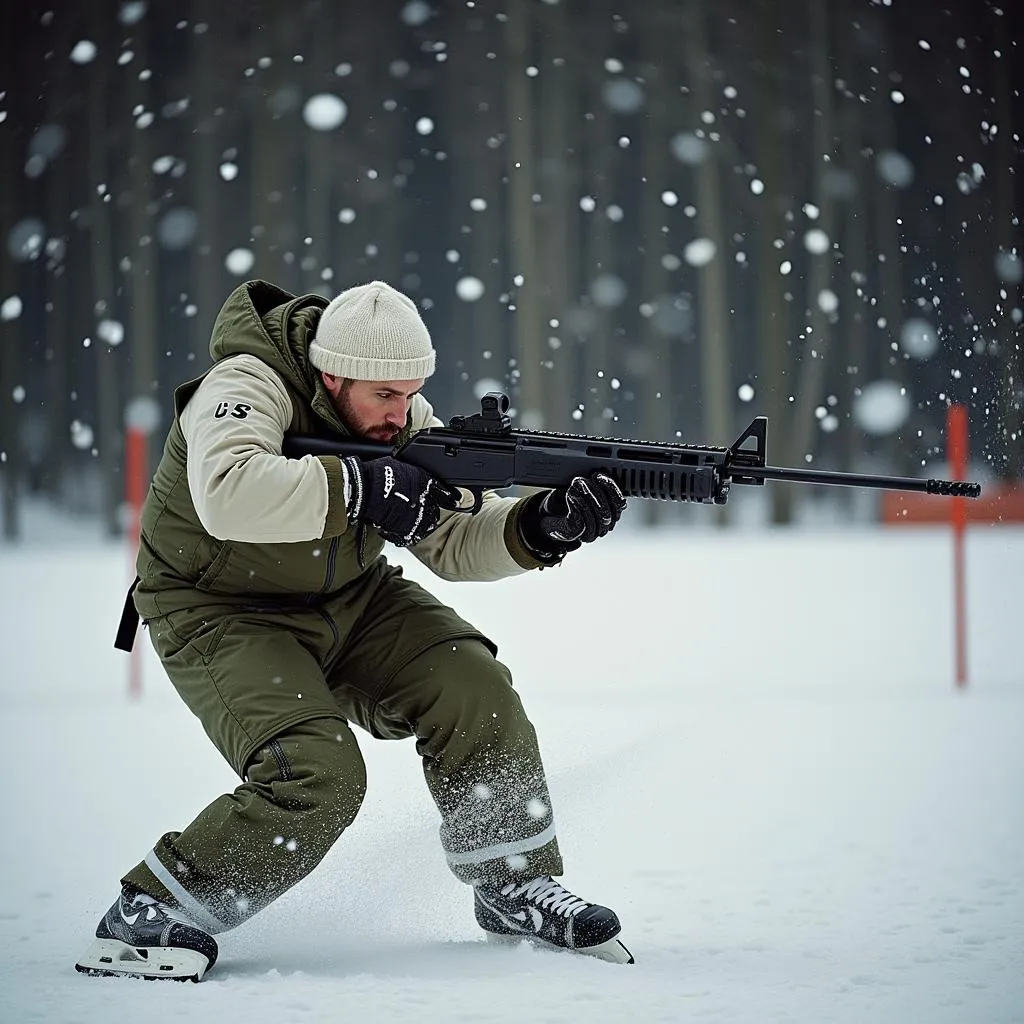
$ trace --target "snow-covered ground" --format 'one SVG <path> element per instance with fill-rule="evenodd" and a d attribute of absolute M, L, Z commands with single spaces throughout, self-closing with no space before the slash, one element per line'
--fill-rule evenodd
<path fill-rule="evenodd" d="M 447 873 L 436 837 L 436 821 L 410 743 L 377 743 L 362 735 L 371 788 L 360 817 L 316 872 L 248 925 L 221 937 L 222 960 L 199 986 L 84 978 L 72 966 L 117 890 L 117 878 L 166 829 L 184 826 L 197 809 L 235 780 L 166 683 L 144 638 L 142 699 L 127 697 L 127 658 L 110 647 L 129 568 L 122 550 L 103 544 L 33 544 L 0 552 L 0 705 L 4 726 L 0 768 L 6 781 L 0 872 L 0 1019 L 6 1022 L 213 1021 L 319 1022 L 396 1020 L 530 1022 L 672 1021 L 1017 1022 L 1024 1020 L 1024 618 L 1024 530 L 979 527 L 968 539 L 971 685 L 961 693 L 953 687 L 950 541 L 943 531 L 850 529 L 781 532 L 681 530 L 616 535 L 552 571 L 491 585 L 428 584 L 497 639 L 541 735 L 571 889 L 616 908 L 638 962 L 629 968 L 561 954 L 486 945 L 474 924 L 468 892 Z"/>

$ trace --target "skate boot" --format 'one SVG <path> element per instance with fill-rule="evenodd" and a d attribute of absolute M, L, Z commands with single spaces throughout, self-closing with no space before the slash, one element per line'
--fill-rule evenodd
<path fill-rule="evenodd" d="M 163 979 L 200 981 L 217 960 L 218 948 L 212 936 L 197 927 L 178 911 L 126 886 L 117 900 L 100 921 L 94 942 L 75 965 L 77 971 L 94 976 L 128 976 L 149 979 Z"/>
<path fill-rule="evenodd" d="M 523 883 L 510 883 L 502 887 L 485 884 L 474 886 L 476 920 L 486 933 L 489 940 L 510 943 L 526 940 L 544 946 L 565 949 L 617 963 L 634 963 L 634 958 L 617 937 L 621 927 L 616 914 L 608 908 L 589 903 L 570 892 L 548 875 Z"/>

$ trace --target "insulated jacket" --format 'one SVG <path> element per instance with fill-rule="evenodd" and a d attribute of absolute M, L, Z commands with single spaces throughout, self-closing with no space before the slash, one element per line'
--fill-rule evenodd
<path fill-rule="evenodd" d="M 379 575 L 384 541 L 374 528 L 349 526 L 340 459 L 330 455 L 287 460 L 280 453 L 285 432 L 344 438 L 347 434 L 316 369 L 308 362 L 308 348 L 327 300 L 317 295 L 294 296 L 265 281 L 248 281 L 231 293 L 216 319 L 209 348 L 214 364 L 204 375 L 179 387 L 174 394 L 174 419 L 143 508 L 135 606 L 144 621 L 184 610 L 316 604 L 357 586 L 367 573 Z M 477 516 L 443 511 L 438 528 L 410 550 L 439 576 L 451 580 L 495 580 L 541 566 L 523 546 L 515 524 L 521 502 L 490 492 Z M 423 395 L 415 395 L 399 443 L 419 429 L 440 424 Z"/>

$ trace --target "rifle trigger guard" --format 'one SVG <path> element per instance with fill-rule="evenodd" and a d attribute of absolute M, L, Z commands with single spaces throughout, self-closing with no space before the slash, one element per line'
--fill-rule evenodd
<path fill-rule="evenodd" d="M 461 501 L 454 511 L 466 514 L 475 515 L 482 509 L 483 489 L 481 488 L 458 487 L 460 494 L 460 498 L 464 496 L 467 491 L 473 498 L 472 505 L 466 505 Z"/>

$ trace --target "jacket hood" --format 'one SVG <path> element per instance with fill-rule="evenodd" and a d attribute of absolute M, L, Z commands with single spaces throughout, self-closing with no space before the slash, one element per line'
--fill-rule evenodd
<path fill-rule="evenodd" d="M 308 348 L 328 299 L 316 294 L 294 295 L 271 283 L 261 280 L 251 280 L 240 285 L 228 296 L 215 320 L 210 341 L 210 355 L 215 362 L 243 353 L 255 356 L 275 369 L 334 433 L 347 433 L 336 414 L 329 394 L 323 384 L 319 371 L 309 362 Z"/>

